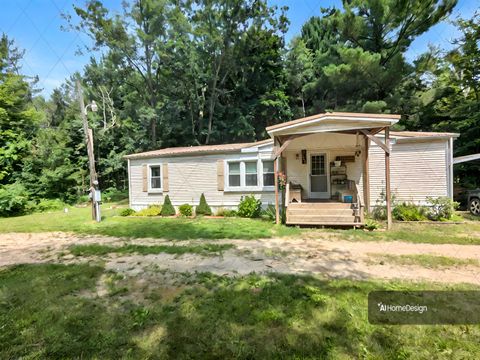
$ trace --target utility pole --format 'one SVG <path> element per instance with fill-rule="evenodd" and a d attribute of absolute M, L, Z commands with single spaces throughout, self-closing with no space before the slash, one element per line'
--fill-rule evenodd
<path fill-rule="evenodd" d="M 94 150 L 93 143 L 93 134 L 92 129 L 88 128 L 87 113 L 87 107 L 91 105 L 92 111 L 96 112 L 97 108 L 95 101 L 85 107 L 84 101 L 83 92 L 79 78 L 78 80 L 77 78 L 76 83 L 78 99 L 80 107 L 82 120 L 86 143 L 89 162 L 90 182 L 90 188 L 92 208 L 92 220 L 96 220 L 98 223 L 101 220 L 99 202 L 97 198 L 96 190 L 98 190 L 98 181 L 97 174 L 95 168 Z"/>

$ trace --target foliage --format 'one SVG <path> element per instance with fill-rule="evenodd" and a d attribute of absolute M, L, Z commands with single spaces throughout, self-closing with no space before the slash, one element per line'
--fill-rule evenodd
<path fill-rule="evenodd" d="M 155 205 L 151 205 L 146 208 L 133 213 L 130 215 L 137 216 L 160 216 L 163 208 L 162 206 Z"/>
<path fill-rule="evenodd" d="M 59 199 L 42 199 L 34 206 L 34 210 L 40 212 L 59 210 L 63 209 L 67 206 L 64 202 Z"/>
<path fill-rule="evenodd" d="M 0 216 L 6 217 L 9 216 L 13 216 L 25 214 L 27 212 L 31 209 L 32 205 L 29 201 L 29 195 L 26 190 L 24 186 L 18 183 L 5 185 L 0 187 Z"/>
<path fill-rule="evenodd" d="M 120 190 L 113 187 L 112 187 L 105 189 L 102 194 L 102 197 L 104 201 L 109 202 L 118 202 L 125 199 L 128 199 L 128 190 Z"/>
<path fill-rule="evenodd" d="M 240 217 L 255 218 L 259 217 L 262 209 L 262 205 L 261 200 L 257 199 L 256 199 L 254 195 L 252 195 L 248 196 L 242 197 L 240 202 L 238 206 L 238 214 Z"/>
<path fill-rule="evenodd" d="M 133 209 L 129 208 L 125 208 L 120 210 L 119 215 L 123 217 L 135 215 L 134 214 L 137 212 Z"/>
<path fill-rule="evenodd" d="M 365 218 L 365 223 L 364 228 L 370 231 L 376 230 L 380 228 L 380 225 L 376 220 L 368 218 L 366 220 Z"/>
<path fill-rule="evenodd" d="M 397 220 L 404 221 L 421 221 L 427 219 L 426 215 L 427 211 L 424 206 L 418 206 L 412 203 L 405 203 L 398 204 L 393 208 L 392 213 L 393 218 Z"/>
<path fill-rule="evenodd" d="M 370 215 L 371 215 L 373 219 L 378 220 L 385 220 L 387 219 L 386 198 L 386 194 L 385 189 L 382 189 L 382 190 L 379 197 L 376 201 L 375 205 L 372 210 Z M 395 193 L 391 193 L 391 206 L 393 210 L 397 205 L 396 204 L 396 197 Z"/>
<path fill-rule="evenodd" d="M 238 214 L 236 210 L 223 208 L 222 207 L 218 209 L 216 213 L 217 216 L 230 217 L 234 217 L 238 216 Z"/>
<path fill-rule="evenodd" d="M 277 221 L 276 220 L 276 213 L 275 206 L 271 204 L 269 204 L 266 209 L 262 210 L 261 213 L 261 218 L 268 221 L 273 222 Z"/>
<path fill-rule="evenodd" d="M 200 197 L 199 205 L 196 207 L 195 211 L 196 215 L 212 215 L 212 211 L 210 207 L 206 201 L 204 194 L 202 193 Z"/>
<path fill-rule="evenodd" d="M 174 216 L 176 213 L 175 209 L 173 206 L 169 197 L 169 195 L 166 195 L 165 197 L 163 206 L 162 206 L 160 215 L 165 216 Z"/>
<path fill-rule="evenodd" d="M 449 220 L 453 217 L 456 208 L 458 207 L 459 203 L 455 202 L 449 197 L 440 197 L 436 198 L 428 197 L 427 200 L 430 206 L 429 218 L 436 221 Z"/>
<path fill-rule="evenodd" d="M 192 216 L 193 212 L 193 207 L 189 204 L 183 204 L 179 206 L 179 211 L 180 215 L 187 217 L 188 217 Z"/>

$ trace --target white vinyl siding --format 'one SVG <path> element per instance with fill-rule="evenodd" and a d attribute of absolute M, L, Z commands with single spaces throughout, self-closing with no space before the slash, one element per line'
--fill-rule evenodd
<path fill-rule="evenodd" d="M 427 201 L 427 197 L 433 197 L 448 196 L 446 153 L 446 140 L 433 141 L 400 143 L 392 145 L 391 160 L 391 190 L 394 195 L 395 202 L 411 202 L 424 205 Z M 370 179 L 370 200 L 371 206 L 375 206 L 377 199 L 381 199 L 381 194 L 385 187 L 385 168 L 384 151 L 379 147 L 374 144 L 371 144 L 369 155 Z"/>
<path fill-rule="evenodd" d="M 274 188 L 256 186 L 249 189 L 245 187 L 230 191 L 226 188 L 222 191 L 218 190 L 217 181 L 217 161 L 238 160 L 246 156 L 245 162 L 252 159 L 252 154 L 227 154 L 198 156 L 143 159 L 130 159 L 130 201 L 131 207 L 138 210 L 152 204 L 163 204 L 164 194 L 160 192 L 142 192 L 142 164 L 157 164 L 161 162 L 168 165 L 169 173 L 169 196 L 172 202 L 176 206 L 186 203 L 197 205 L 201 194 L 204 193 L 207 201 L 213 208 L 224 207 L 233 207 L 237 206 L 242 196 L 254 194 L 265 205 L 274 204 Z M 261 158 L 270 159 L 271 151 L 254 155 Z M 225 182 L 228 177 L 228 166 L 225 166 Z"/>

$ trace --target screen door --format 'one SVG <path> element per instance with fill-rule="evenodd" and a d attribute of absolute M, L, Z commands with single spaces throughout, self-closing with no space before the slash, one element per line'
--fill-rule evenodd
<path fill-rule="evenodd" d="M 310 197 L 315 198 L 323 198 L 325 199 L 330 197 L 328 183 L 327 163 L 326 154 L 310 154 Z"/>

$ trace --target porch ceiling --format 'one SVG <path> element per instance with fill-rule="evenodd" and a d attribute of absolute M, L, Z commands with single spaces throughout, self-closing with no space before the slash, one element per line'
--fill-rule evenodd
<path fill-rule="evenodd" d="M 347 113 L 334 112 L 319 114 L 268 127 L 266 129 L 268 133 L 272 138 L 276 136 L 287 135 L 316 133 L 329 132 L 343 132 L 347 133 L 362 129 L 376 129 L 390 126 L 398 122 L 400 115 L 386 114 Z"/>

